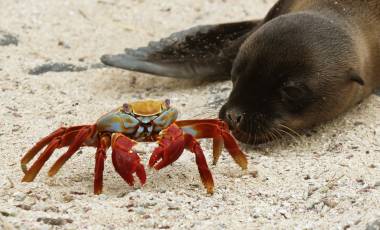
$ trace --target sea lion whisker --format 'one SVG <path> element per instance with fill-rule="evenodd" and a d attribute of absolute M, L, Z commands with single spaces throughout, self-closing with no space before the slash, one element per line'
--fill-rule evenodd
<path fill-rule="evenodd" d="M 278 133 L 276 129 L 274 128 L 273 127 L 272 131 L 275 137 L 276 137 L 276 141 L 280 140 L 281 138 L 281 136 L 278 136 Z"/>
<path fill-rule="evenodd" d="M 270 140 L 270 138 L 269 138 L 267 133 L 265 133 L 265 142 L 269 142 Z"/>
<path fill-rule="evenodd" d="M 279 129 L 279 131 L 284 133 L 290 137 L 291 137 L 291 139 L 295 140 L 293 141 L 298 141 L 296 137 L 290 133 L 285 130 L 281 129 Z"/>
<path fill-rule="evenodd" d="M 302 137 L 299 133 L 287 126 L 282 124 L 280 124 L 278 125 L 284 128 L 294 134 L 299 138 L 303 138 Z"/>
<path fill-rule="evenodd" d="M 276 128 L 272 128 L 272 131 L 276 138 L 276 140 L 280 140 L 281 138 L 281 134 L 280 136 Z"/>
<path fill-rule="evenodd" d="M 272 142 L 273 141 L 277 140 L 277 139 L 272 130 L 272 129 L 268 131 L 268 135 L 270 136 Z"/>
<path fill-rule="evenodd" d="M 272 128 L 270 131 L 269 129 L 269 132 L 272 138 L 272 141 L 277 141 L 278 139 L 273 130 Z"/>
<path fill-rule="evenodd" d="M 274 131 L 279 135 L 279 139 L 280 139 L 284 136 L 283 135 L 279 130 L 278 128 L 274 128 Z"/>

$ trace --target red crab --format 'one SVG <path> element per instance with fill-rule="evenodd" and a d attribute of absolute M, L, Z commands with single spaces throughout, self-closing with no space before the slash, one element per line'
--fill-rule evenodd
<path fill-rule="evenodd" d="M 139 141 L 146 142 L 153 142 L 158 141 L 158 145 L 151 156 L 149 162 L 149 166 L 159 170 L 176 161 L 186 149 L 195 154 L 196 161 L 202 182 L 209 193 L 213 194 L 214 182 L 203 152 L 197 139 L 204 138 L 213 138 L 213 163 L 216 164 L 221 153 L 223 144 L 237 164 L 243 169 L 247 168 L 246 156 L 242 152 L 230 132 L 226 123 L 218 119 L 194 120 L 186 120 L 176 121 L 178 110 L 170 106 L 169 100 L 161 101 L 147 100 L 126 104 L 100 117 L 95 124 L 60 128 L 43 138 L 32 147 L 21 160 L 21 166 L 25 174 L 22 182 L 32 182 L 44 164 L 57 148 L 68 147 L 67 151 L 55 162 L 48 172 L 48 176 L 54 176 L 67 160 L 82 146 L 91 146 L 97 148 L 96 155 L 94 187 L 94 193 L 99 195 L 102 191 L 104 162 L 108 148 L 112 147 L 112 161 L 116 170 L 129 185 L 135 184 L 133 175 L 135 172 L 142 185 L 146 182 L 146 175 L 144 167 L 140 162 L 140 158 L 133 148 Z M 28 170 L 26 165 L 46 146 L 45 150 Z"/>

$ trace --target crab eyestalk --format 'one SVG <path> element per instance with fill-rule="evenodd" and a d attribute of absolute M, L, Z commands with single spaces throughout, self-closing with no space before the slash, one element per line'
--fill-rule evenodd
<path fill-rule="evenodd" d="M 131 111 L 131 109 L 128 103 L 124 103 L 122 109 L 123 107 L 123 111 L 126 113 L 130 113 Z"/>
<path fill-rule="evenodd" d="M 164 101 L 167 108 L 171 107 L 170 106 L 170 99 L 165 99 L 165 101 Z"/>

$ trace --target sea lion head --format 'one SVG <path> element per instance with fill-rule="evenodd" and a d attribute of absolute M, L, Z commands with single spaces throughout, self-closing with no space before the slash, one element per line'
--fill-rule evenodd
<path fill-rule="evenodd" d="M 295 13 L 281 16 L 266 23 L 251 35 L 242 45 L 234 62 L 231 74 L 233 83 L 233 88 L 228 100 L 221 110 L 219 116 L 228 123 L 234 134 L 240 141 L 253 144 L 272 140 L 282 136 L 291 135 L 299 131 L 332 119 L 348 109 L 352 104 L 357 102 L 361 85 L 365 84 L 358 71 L 360 60 L 355 42 L 348 26 L 339 20 L 310 13 Z"/>

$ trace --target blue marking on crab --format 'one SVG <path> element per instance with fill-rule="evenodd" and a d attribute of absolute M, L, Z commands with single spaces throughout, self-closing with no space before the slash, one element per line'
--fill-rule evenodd
<path fill-rule="evenodd" d="M 110 124 L 112 131 L 118 130 L 122 130 L 120 123 L 117 123 L 115 122 Z"/>
<path fill-rule="evenodd" d="M 150 125 L 147 129 L 148 135 L 151 135 L 153 130 L 153 127 L 151 126 Z"/>
<path fill-rule="evenodd" d="M 132 135 L 136 139 L 145 137 L 150 136 L 154 133 L 158 133 L 164 129 L 170 126 L 176 120 L 178 115 L 178 111 L 174 108 L 168 108 L 167 110 L 163 111 L 157 115 L 151 115 L 147 116 L 137 115 L 132 112 L 126 112 L 120 108 L 106 114 L 99 118 L 96 124 L 98 131 L 102 132 L 123 133 L 128 135 Z"/>
<path fill-rule="evenodd" d="M 152 121 L 158 117 L 156 116 L 149 116 L 145 117 L 141 116 L 142 117 L 137 117 L 137 118 L 141 123 L 146 124 L 150 123 Z"/>
<path fill-rule="evenodd" d="M 140 137 L 143 132 L 144 132 L 145 128 L 143 126 L 139 126 L 134 136 L 136 137 Z"/>
<path fill-rule="evenodd" d="M 96 124 L 99 131 L 104 132 L 116 132 L 128 134 L 131 134 L 135 132 L 137 128 L 140 123 L 136 118 L 129 114 L 118 112 L 113 111 L 111 112 L 106 114 L 99 118 Z"/>
<path fill-rule="evenodd" d="M 153 121 L 155 125 L 154 130 L 156 132 L 160 132 L 161 130 L 166 128 L 176 120 L 178 116 L 178 111 L 174 108 L 169 108 L 168 110 L 163 112 L 154 120 Z"/>
<path fill-rule="evenodd" d="M 121 119 L 125 122 L 123 122 L 125 130 L 126 129 L 134 129 L 138 124 L 139 126 L 139 121 L 134 117 L 128 114 L 122 114 Z"/>
<path fill-rule="evenodd" d="M 186 132 L 184 133 L 189 134 L 193 136 L 197 136 L 197 132 L 198 133 L 196 130 L 189 126 L 185 126 L 180 128 L 184 131 L 182 132 Z"/>

